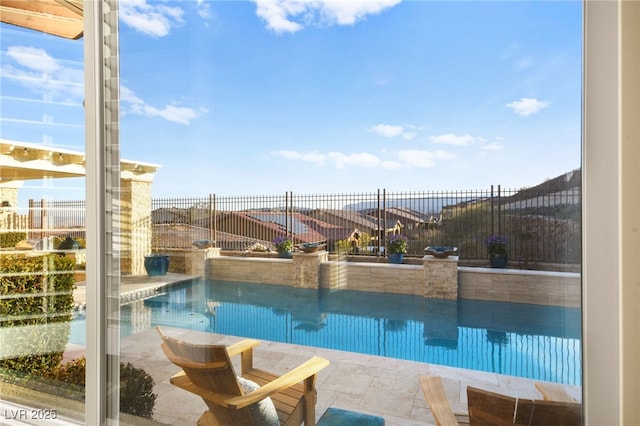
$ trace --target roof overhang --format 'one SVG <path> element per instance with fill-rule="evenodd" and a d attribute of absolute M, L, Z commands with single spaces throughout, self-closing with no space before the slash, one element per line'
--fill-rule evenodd
<path fill-rule="evenodd" d="M 79 39 L 83 34 L 83 0 L 0 0 L 0 21 L 6 23 L 74 40 Z"/>
<path fill-rule="evenodd" d="M 0 184 L 11 182 L 50 178 L 68 178 L 85 176 L 85 154 L 81 152 L 57 148 L 50 146 L 0 139 Z M 151 181 L 159 165 L 122 159 L 120 165 L 121 178 L 144 181 Z"/>

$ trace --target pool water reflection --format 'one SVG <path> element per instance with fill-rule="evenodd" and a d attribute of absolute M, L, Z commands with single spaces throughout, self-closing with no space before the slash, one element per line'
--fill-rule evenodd
<path fill-rule="evenodd" d="M 122 337 L 159 325 L 179 327 L 202 331 L 369 354 L 497 373 L 575 385 L 581 385 L 580 309 L 469 300 L 448 301 L 409 296 L 351 291 L 321 291 L 269 285 L 200 280 L 174 287 L 155 297 L 122 307 Z"/>

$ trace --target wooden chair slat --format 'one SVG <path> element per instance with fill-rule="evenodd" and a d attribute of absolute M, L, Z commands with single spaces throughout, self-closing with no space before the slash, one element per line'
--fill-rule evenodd
<path fill-rule="evenodd" d="M 458 426 L 459 424 L 455 416 L 447 399 L 442 380 L 439 376 L 422 376 L 420 380 L 421 387 L 425 398 L 436 421 L 436 426 Z"/>

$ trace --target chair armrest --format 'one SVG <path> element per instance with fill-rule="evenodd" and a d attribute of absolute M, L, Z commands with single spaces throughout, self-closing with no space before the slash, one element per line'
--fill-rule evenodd
<path fill-rule="evenodd" d="M 425 399 L 435 419 L 438 426 L 458 426 L 459 424 L 449 403 L 446 395 L 441 377 L 437 376 L 421 376 L 419 380 Z"/>
<path fill-rule="evenodd" d="M 292 370 L 268 383 L 256 390 L 242 396 L 238 396 L 214 392 L 200 387 L 192 383 L 188 376 L 184 372 L 180 372 L 170 378 L 170 383 L 187 391 L 198 395 L 204 399 L 211 401 L 218 405 L 225 407 L 243 408 L 254 403 L 303 381 L 313 376 L 330 364 L 329 361 L 319 357 L 314 357 Z"/>
<path fill-rule="evenodd" d="M 257 340 L 253 339 L 244 339 L 244 340 L 228 346 L 226 348 L 229 357 L 232 357 L 255 347 L 261 343 Z"/>
<path fill-rule="evenodd" d="M 314 356 L 314 357 L 305 362 L 292 370 L 255 390 L 243 396 L 235 397 L 226 401 L 228 405 L 239 409 L 245 407 L 283 390 L 295 385 L 309 378 L 314 376 L 329 365 L 329 361 L 323 358 Z"/>
<path fill-rule="evenodd" d="M 536 389 L 542 394 L 544 400 L 548 401 L 569 402 L 576 402 L 576 400 L 566 391 L 562 385 L 554 383 L 550 383 L 536 382 L 535 385 Z"/>
<path fill-rule="evenodd" d="M 207 400 L 212 401 L 216 404 L 223 407 L 229 407 L 228 400 L 235 398 L 237 396 L 228 394 L 218 393 L 202 388 L 194 384 L 189 378 L 183 370 L 170 378 L 170 383 L 175 386 L 199 396 Z"/>

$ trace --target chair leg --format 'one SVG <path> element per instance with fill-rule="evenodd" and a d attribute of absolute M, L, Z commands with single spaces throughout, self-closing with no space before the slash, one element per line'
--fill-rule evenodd
<path fill-rule="evenodd" d="M 205 411 L 198 420 L 197 422 L 197 426 L 223 426 L 222 424 L 217 421 L 215 417 L 211 412 L 207 411 Z"/>
<path fill-rule="evenodd" d="M 305 417 L 304 421 L 305 426 L 310 426 L 315 425 L 315 410 L 317 395 L 315 388 L 316 380 L 316 375 L 307 378 L 304 382 L 304 389 L 305 399 L 304 403 L 305 407 Z"/>

